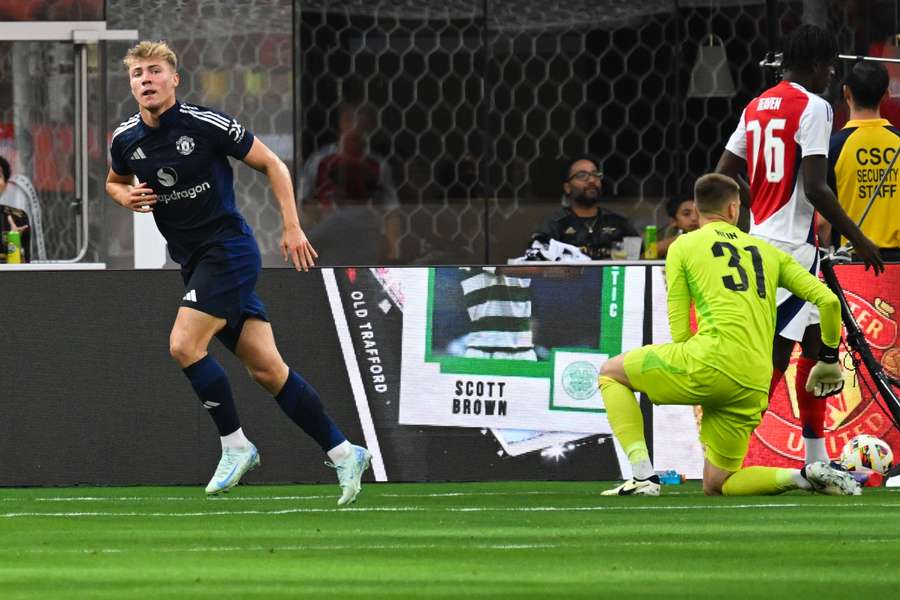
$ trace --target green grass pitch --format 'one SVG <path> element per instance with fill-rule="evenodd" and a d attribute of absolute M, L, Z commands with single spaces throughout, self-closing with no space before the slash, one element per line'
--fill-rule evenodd
<path fill-rule="evenodd" d="M 797 492 L 776 497 L 707 498 L 696 483 L 665 488 L 659 498 L 601 498 L 602 483 L 510 482 L 450 484 L 368 484 L 352 509 L 336 509 L 337 486 L 242 486 L 219 498 L 205 499 L 202 488 L 168 487 L 0 489 L 0 597 L 7 600 L 22 598 L 343 598 L 593 598 L 612 597 L 813 598 L 883 598 L 900 596 L 900 490 L 866 488 L 862 497 L 826 497 Z"/>

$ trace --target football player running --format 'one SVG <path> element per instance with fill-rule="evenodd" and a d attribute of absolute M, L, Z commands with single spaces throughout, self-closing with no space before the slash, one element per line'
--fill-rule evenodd
<path fill-rule="evenodd" d="M 279 203 L 283 221 L 282 254 L 298 270 L 309 270 L 317 255 L 300 226 L 290 175 L 284 163 L 264 144 L 235 119 L 220 112 L 178 101 L 175 92 L 179 82 L 176 54 L 163 42 L 142 41 L 127 52 L 124 61 L 139 111 L 114 130 L 110 149 L 111 164 L 105 189 L 115 202 L 138 213 L 152 213 L 173 259 L 180 264 L 185 290 L 170 336 L 170 351 L 215 423 L 221 439 L 222 453 L 219 464 L 205 491 L 213 495 L 235 486 L 246 472 L 260 464 L 258 450 L 242 431 L 228 379 L 223 368 L 206 350 L 215 336 L 242 361 L 255 381 L 272 394 L 285 413 L 321 446 L 335 466 L 342 492 L 337 505 L 353 503 L 360 490 L 362 473 L 370 466 L 370 452 L 349 442 L 325 411 L 317 391 L 285 363 L 277 348 L 265 308 L 254 290 L 261 268 L 261 257 L 252 231 L 236 207 L 230 156 L 265 174 Z"/>

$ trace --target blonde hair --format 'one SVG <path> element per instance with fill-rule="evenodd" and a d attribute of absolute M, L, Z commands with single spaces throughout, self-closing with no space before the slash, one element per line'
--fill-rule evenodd
<path fill-rule="evenodd" d="M 129 69 L 137 61 L 146 59 L 155 58 L 165 60 L 173 69 L 177 71 L 177 57 L 173 50 L 163 41 L 156 41 L 144 40 L 128 50 L 123 60 L 123 64 Z"/>

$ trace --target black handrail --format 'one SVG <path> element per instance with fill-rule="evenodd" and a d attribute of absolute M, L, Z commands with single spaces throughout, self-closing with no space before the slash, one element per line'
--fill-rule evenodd
<path fill-rule="evenodd" d="M 895 426 L 900 430 L 900 399 L 892 386 L 900 386 L 900 382 L 886 373 L 883 367 L 874 356 L 864 335 L 853 316 L 835 272 L 833 265 L 850 260 L 845 250 L 840 249 L 826 255 L 821 262 L 821 271 L 826 284 L 837 296 L 840 302 L 842 318 L 846 332 L 846 343 L 850 349 L 858 355 L 860 360 L 865 367 L 883 401 L 882 407 L 886 409 Z M 855 359 L 853 364 L 859 364 Z"/>

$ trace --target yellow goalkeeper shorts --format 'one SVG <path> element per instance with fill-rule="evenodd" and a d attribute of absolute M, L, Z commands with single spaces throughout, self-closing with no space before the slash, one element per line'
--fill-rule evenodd
<path fill-rule="evenodd" d="M 647 395 L 651 402 L 662 405 L 701 405 L 703 409 L 700 439 L 704 446 L 707 459 L 717 467 L 730 471 L 739 470 L 748 449 L 750 435 L 759 423 L 768 403 L 768 395 L 764 392 L 744 387 L 720 371 L 701 362 L 687 353 L 682 343 L 645 346 L 627 353 L 624 360 L 624 369 L 634 389 Z"/>

